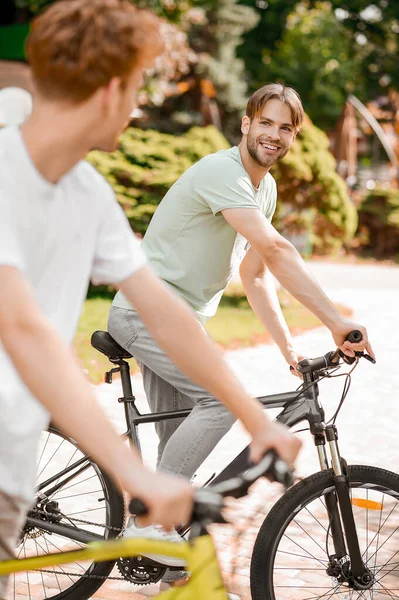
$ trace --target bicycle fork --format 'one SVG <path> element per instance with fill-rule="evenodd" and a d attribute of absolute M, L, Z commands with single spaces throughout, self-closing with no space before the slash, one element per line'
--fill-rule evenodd
<path fill-rule="evenodd" d="M 371 588 L 375 578 L 363 562 L 358 539 L 349 490 L 349 478 L 345 460 L 341 458 L 338 445 L 338 433 L 335 425 L 326 425 L 325 434 L 315 434 L 315 442 L 318 452 L 321 469 L 325 470 L 329 468 L 325 444 L 327 440 L 330 450 L 332 467 L 334 474 L 334 484 L 335 490 L 325 494 L 325 499 L 335 554 L 329 556 L 329 565 L 327 569 L 327 574 L 337 579 L 339 583 L 347 583 L 351 588 L 365 590 Z"/>

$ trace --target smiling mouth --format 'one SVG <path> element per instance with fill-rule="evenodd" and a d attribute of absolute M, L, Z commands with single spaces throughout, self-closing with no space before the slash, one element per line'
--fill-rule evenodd
<path fill-rule="evenodd" d="M 259 142 L 261 146 L 265 149 L 273 152 L 277 152 L 280 148 L 281 147 L 272 144 L 263 142 Z"/>

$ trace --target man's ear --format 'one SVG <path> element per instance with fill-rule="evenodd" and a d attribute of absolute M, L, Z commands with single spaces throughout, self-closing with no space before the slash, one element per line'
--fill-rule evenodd
<path fill-rule="evenodd" d="M 113 77 L 106 86 L 102 87 L 103 95 L 102 99 L 103 101 L 103 107 L 108 117 L 109 116 L 114 117 L 118 114 L 120 107 L 121 81 L 119 77 Z"/>
<path fill-rule="evenodd" d="M 241 124 L 241 131 L 243 135 L 247 135 L 249 131 L 251 122 L 250 118 L 246 115 L 244 116 L 243 116 Z"/>

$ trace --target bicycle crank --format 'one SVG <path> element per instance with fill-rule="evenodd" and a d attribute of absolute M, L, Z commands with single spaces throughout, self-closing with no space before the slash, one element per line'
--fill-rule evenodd
<path fill-rule="evenodd" d="M 156 583 L 161 579 L 167 569 L 161 565 L 141 556 L 136 557 L 120 558 L 117 562 L 117 567 L 124 579 L 136 585 L 147 585 L 151 583 Z"/>

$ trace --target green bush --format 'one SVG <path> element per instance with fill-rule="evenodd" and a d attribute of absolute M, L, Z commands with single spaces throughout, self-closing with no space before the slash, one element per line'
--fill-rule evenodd
<path fill-rule="evenodd" d="M 274 167 L 273 174 L 278 182 L 279 200 L 275 220 L 277 226 L 282 232 L 291 233 L 305 230 L 311 233 L 314 250 L 318 252 L 327 252 L 338 249 L 352 237 L 357 227 L 356 210 L 347 195 L 344 182 L 335 172 L 335 162 L 328 150 L 328 140 L 326 135 L 310 123 L 306 123 L 288 155 Z M 121 137 L 119 150 L 107 155 L 98 151 L 91 152 L 88 159 L 106 178 L 112 186 L 133 228 L 137 233 L 144 234 L 157 206 L 173 183 L 194 163 L 207 154 L 229 147 L 229 143 L 216 128 L 210 126 L 205 128 L 195 127 L 182 136 L 175 136 L 154 131 L 129 128 Z"/>
<path fill-rule="evenodd" d="M 275 215 L 275 224 L 278 229 L 289 234 L 307 231 L 311 237 L 313 249 L 317 254 L 335 253 L 344 245 L 350 242 L 357 228 L 357 210 L 348 195 L 345 182 L 335 171 L 335 159 L 328 150 L 329 142 L 325 134 L 307 119 L 291 150 L 283 160 L 275 165 L 272 172 L 277 182 L 280 202 Z"/>
<path fill-rule="evenodd" d="M 373 256 L 380 258 L 388 258 L 399 254 L 399 190 L 395 189 L 385 189 L 377 188 L 365 194 L 359 210 L 359 230 L 361 238 L 363 238 L 363 247 L 372 252 Z"/>
<path fill-rule="evenodd" d="M 179 137 L 150 130 L 142 130 L 134 128 L 127 129 L 121 137 L 119 150 L 109 154 L 96 151 L 90 153 L 88 159 L 108 181 L 112 186 L 135 232 L 144 234 L 157 206 L 173 183 L 193 164 L 206 155 L 229 147 L 229 143 L 216 128 L 210 126 L 204 128 L 194 127 L 184 135 Z"/>

